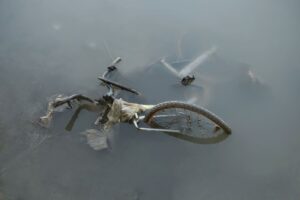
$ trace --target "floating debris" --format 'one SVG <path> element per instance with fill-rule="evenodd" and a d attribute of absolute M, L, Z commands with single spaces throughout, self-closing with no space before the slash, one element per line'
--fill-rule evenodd
<path fill-rule="evenodd" d="M 87 144 L 92 148 L 95 150 L 101 150 L 109 148 L 108 139 L 106 134 L 105 133 L 95 129 L 89 129 L 81 133 L 82 135 L 86 136 L 87 140 Z"/>

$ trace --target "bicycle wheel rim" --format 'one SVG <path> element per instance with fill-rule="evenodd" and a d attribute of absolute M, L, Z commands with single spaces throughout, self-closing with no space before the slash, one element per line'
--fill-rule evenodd
<path fill-rule="evenodd" d="M 194 143 L 201 144 L 209 144 L 221 142 L 225 139 L 231 134 L 231 130 L 227 124 L 220 118 L 211 112 L 201 107 L 181 102 L 174 101 L 170 101 L 159 104 L 150 110 L 146 116 L 144 120 L 147 124 L 153 128 L 172 129 L 181 129 L 179 133 L 170 133 L 164 132 L 164 133 L 174 137 Z M 194 124 L 192 125 L 196 134 L 192 134 L 190 130 L 188 135 L 186 130 L 182 131 L 182 125 L 177 121 L 171 122 L 167 120 L 162 122 L 162 118 L 158 117 L 163 115 L 166 111 L 175 110 L 175 115 L 182 110 L 187 111 L 191 116 L 191 113 L 196 116 L 200 118 L 201 125 L 198 120 L 191 123 L 197 123 L 198 127 Z M 166 126 L 166 124 L 176 125 L 175 128 L 171 126 Z"/>

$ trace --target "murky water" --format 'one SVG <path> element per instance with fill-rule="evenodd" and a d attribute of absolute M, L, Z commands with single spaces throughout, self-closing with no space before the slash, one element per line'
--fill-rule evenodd
<path fill-rule="evenodd" d="M 175 199 L 297 199 L 300 194 L 300 161 L 298 154 L 300 148 L 298 124 L 300 113 L 298 103 L 300 99 L 299 56 L 300 48 L 299 3 L 293 0 L 283 1 L 210 1 L 123 1 L 75 1 L 61 0 L 49 1 L 37 0 L 19 1 L 1 0 L 0 5 L 0 183 L 0 199 Z M 129 125 L 124 124 L 115 127 L 111 136 L 112 149 L 95 151 L 89 147 L 80 132 L 93 127 L 96 115 L 83 111 L 71 133 L 63 129 L 72 114 L 72 110 L 56 115 L 52 128 L 47 130 L 34 126 L 31 122 L 45 112 L 48 98 L 55 94 L 83 93 L 94 98 L 101 96 L 105 90 L 99 86 L 96 78 L 111 61 L 111 57 L 120 56 L 124 59 L 119 69 L 120 79 L 143 93 L 140 98 L 125 94 L 124 99 L 146 103 L 156 103 L 167 100 L 184 100 L 197 93 L 197 103 L 216 113 L 231 125 L 234 134 L 221 143 L 213 145 L 196 145 L 162 134 L 141 133 Z M 146 70 L 147 66 L 162 57 L 169 60 L 192 59 L 208 49 L 214 44 L 218 47 L 218 53 L 196 71 L 196 84 L 202 86 L 198 91 L 177 86 L 178 80 L 170 75 L 160 64 Z M 247 73 L 249 68 L 263 84 L 253 84 Z"/>

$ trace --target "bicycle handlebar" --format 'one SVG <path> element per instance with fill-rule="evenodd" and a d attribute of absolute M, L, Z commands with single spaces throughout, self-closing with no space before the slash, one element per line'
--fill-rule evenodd
<path fill-rule="evenodd" d="M 110 90 L 109 93 L 113 92 L 112 87 L 113 86 L 121 90 L 124 90 L 132 93 L 137 95 L 141 95 L 140 94 L 139 92 L 135 90 L 118 83 L 107 79 L 107 77 L 111 72 L 116 70 L 118 68 L 115 65 L 121 62 L 123 60 L 119 57 L 118 57 L 107 67 L 107 71 L 103 73 L 103 75 L 98 77 L 98 79 L 102 81 L 109 89 Z"/>
<path fill-rule="evenodd" d="M 123 90 L 133 93 L 137 95 L 139 95 L 141 94 L 137 91 L 128 87 L 122 85 L 118 83 L 107 79 L 102 77 L 98 77 L 99 81 L 100 80 L 107 85 L 111 85 L 120 89 Z"/>

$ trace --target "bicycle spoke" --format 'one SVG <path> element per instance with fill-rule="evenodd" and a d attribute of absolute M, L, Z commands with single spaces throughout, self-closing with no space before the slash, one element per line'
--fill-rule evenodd
<path fill-rule="evenodd" d="M 186 109 L 182 108 L 174 108 L 172 109 L 164 109 L 162 110 L 153 117 L 153 122 L 162 127 L 169 129 L 180 130 L 182 134 L 196 137 L 200 137 L 205 138 L 214 137 L 219 134 L 222 134 L 222 131 L 218 130 L 216 132 L 216 127 L 218 127 L 217 125 L 210 120 L 203 116 Z"/>

